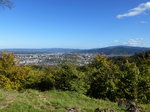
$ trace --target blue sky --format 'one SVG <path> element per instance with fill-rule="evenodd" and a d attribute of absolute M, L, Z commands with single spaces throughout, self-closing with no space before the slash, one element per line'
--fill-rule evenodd
<path fill-rule="evenodd" d="M 13 8 L 9 9 L 0 7 L 0 48 L 84 48 L 99 48 L 109 46 L 120 45 L 124 45 L 141 46 L 150 47 L 150 0 L 12 0 L 14 4 Z"/>

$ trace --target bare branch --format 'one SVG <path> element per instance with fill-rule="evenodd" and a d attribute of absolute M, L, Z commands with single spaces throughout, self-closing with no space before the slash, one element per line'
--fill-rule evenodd
<path fill-rule="evenodd" d="M 0 6 L 5 7 L 12 8 L 12 2 L 9 0 L 0 0 Z"/>

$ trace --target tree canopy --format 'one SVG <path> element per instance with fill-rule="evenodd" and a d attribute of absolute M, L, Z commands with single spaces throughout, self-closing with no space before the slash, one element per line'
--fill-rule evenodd
<path fill-rule="evenodd" d="M 96 56 L 91 63 L 83 66 L 72 65 L 68 64 L 62 64 L 58 66 L 43 66 L 27 65 L 23 66 L 18 64 L 17 60 L 15 58 L 14 54 L 11 53 L 3 52 L 0 58 L 0 88 L 5 89 L 14 89 L 18 90 L 27 89 L 37 89 L 41 91 L 45 91 L 54 89 L 66 91 L 75 91 L 95 98 L 102 99 L 108 99 L 112 101 L 116 101 L 117 99 L 121 99 L 129 101 L 132 101 L 144 103 L 150 103 L 150 52 L 147 52 L 128 57 L 111 58 L 100 55 Z"/>

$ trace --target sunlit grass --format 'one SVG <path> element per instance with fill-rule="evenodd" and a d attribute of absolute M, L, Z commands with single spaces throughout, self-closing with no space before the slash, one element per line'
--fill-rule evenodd
<path fill-rule="evenodd" d="M 73 107 L 81 109 L 80 112 L 92 112 L 97 108 L 103 109 L 107 108 L 112 109 L 118 112 L 123 112 L 126 110 L 123 108 L 118 107 L 116 103 L 108 101 L 103 100 L 93 99 L 81 94 L 75 93 L 77 92 L 61 91 L 53 91 L 39 92 L 35 90 L 27 90 L 22 92 L 12 91 L 8 91 L 0 90 L 0 112 L 67 112 L 66 108 L 71 108 Z M 142 105 L 145 109 L 149 109 L 150 111 L 150 105 Z"/>

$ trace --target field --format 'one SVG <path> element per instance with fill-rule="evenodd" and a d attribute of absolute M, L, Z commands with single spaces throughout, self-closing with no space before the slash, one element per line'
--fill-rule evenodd
<path fill-rule="evenodd" d="M 70 110 L 68 109 L 74 108 L 80 112 L 95 112 L 93 111 L 97 108 L 103 109 L 107 108 L 115 110 L 117 112 L 123 112 L 126 110 L 123 108 L 121 108 L 117 106 L 117 103 L 113 103 L 113 102 L 95 99 L 90 98 L 81 94 L 75 93 L 76 92 L 71 92 L 65 91 L 67 92 L 61 91 L 51 91 L 41 92 L 34 90 L 27 90 L 20 92 L 14 91 L 8 91 L 0 90 L 0 112 L 67 112 Z M 150 105 L 143 105 L 144 108 L 150 111 Z"/>

